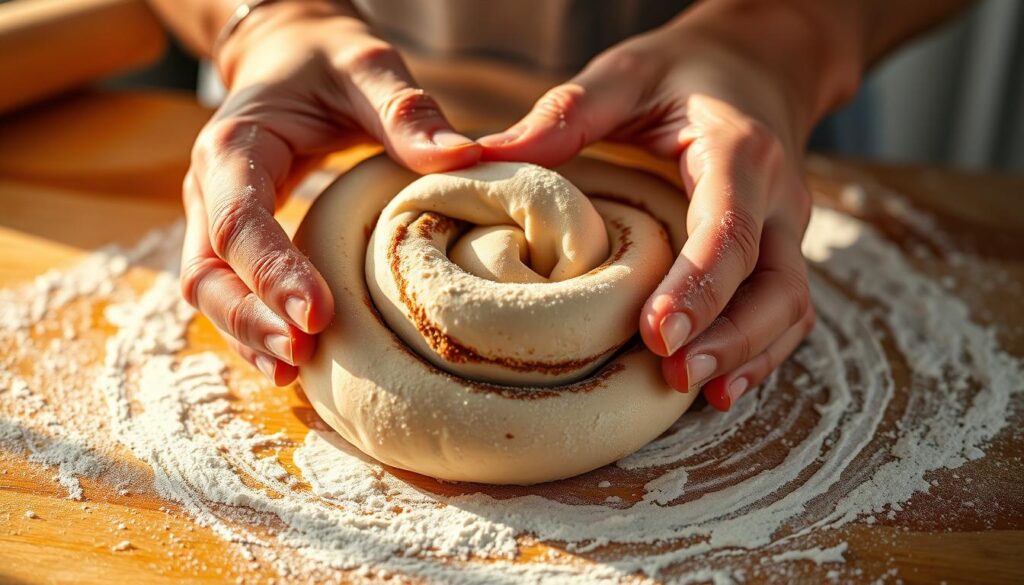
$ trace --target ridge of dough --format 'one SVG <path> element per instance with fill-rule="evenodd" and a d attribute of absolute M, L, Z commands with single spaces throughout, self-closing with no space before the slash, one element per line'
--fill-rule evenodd
<path fill-rule="evenodd" d="M 554 171 L 519 163 L 483 163 L 472 169 L 418 177 L 381 155 L 358 165 L 325 190 L 304 219 L 295 240 L 322 273 L 335 296 L 336 318 L 321 336 L 313 360 L 299 369 L 308 399 L 323 419 L 357 448 L 386 464 L 453 481 L 528 484 L 576 475 L 623 457 L 659 435 L 688 408 L 697 393 L 676 393 L 661 378 L 660 359 L 633 341 L 641 305 L 667 271 L 684 240 L 685 199 L 675 188 L 649 174 L 582 157 Z"/>

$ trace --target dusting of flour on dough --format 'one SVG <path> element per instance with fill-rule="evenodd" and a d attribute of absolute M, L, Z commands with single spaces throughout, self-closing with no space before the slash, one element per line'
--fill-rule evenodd
<path fill-rule="evenodd" d="M 189 353 L 183 340 L 194 313 L 179 297 L 176 270 L 181 226 L 157 232 L 131 251 L 108 249 L 92 254 L 76 266 L 45 274 L 26 286 L 0 293 L 0 431 L 0 442 L 56 473 L 69 498 L 83 498 L 80 476 L 127 484 L 111 455 L 124 450 L 151 468 L 158 493 L 235 545 L 244 559 L 269 564 L 284 578 L 338 578 L 334 570 L 345 569 L 347 578 L 373 580 L 397 574 L 428 582 L 485 583 L 524 581 L 613 582 L 661 578 L 678 582 L 737 582 L 753 576 L 785 576 L 789 566 L 804 560 L 828 567 L 833 578 L 842 577 L 848 545 L 833 535 L 849 523 L 897 519 L 912 498 L 936 488 L 935 473 L 982 457 L 989 442 L 1006 427 L 1024 375 L 1020 361 L 1001 350 L 994 330 L 974 323 L 965 303 L 916 267 L 892 244 L 865 223 L 828 209 L 817 208 L 804 243 L 813 266 L 811 284 L 821 323 L 787 365 L 725 415 L 705 409 L 686 414 L 668 433 L 604 471 L 598 504 L 549 497 L 550 489 L 511 499 L 468 487 L 463 495 L 443 496 L 404 481 L 325 430 L 312 429 L 299 444 L 247 422 L 233 399 L 240 392 L 226 383 L 227 363 L 215 353 Z M 633 501 L 610 493 L 617 474 L 645 478 L 644 492 Z M 528 563 L 514 562 L 523 549 L 537 542 L 559 542 L 559 549 Z M 752 550 L 761 558 L 753 573 L 734 570 L 731 560 Z M 290 474 L 277 453 L 292 448 L 299 475 Z M 155 276 L 133 276 L 134 266 L 156 268 Z M 89 335 L 103 341 L 100 353 L 88 350 Z M 112 547 L 125 553 L 133 548 L 127 540 Z M 912 363 L 912 372 L 892 366 Z M 56 376 L 60 389 L 45 384 Z"/>

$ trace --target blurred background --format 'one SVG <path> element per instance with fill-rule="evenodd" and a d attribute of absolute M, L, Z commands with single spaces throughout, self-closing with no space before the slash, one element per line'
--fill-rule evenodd
<path fill-rule="evenodd" d="M 810 145 L 813 150 L 904 163 L 935 164 L 967 169 L 1024 172 L 1024 3 L 1019 0 L 980 0 L 953 21 L 902 48 L 870 73 L 855 100 L 826 119 L 815 131 Z M 356 1 L 369 14 L 385 5 L 400 5 L 414 26 L 386 28 L 384 34 L 411 53 L 413 70 L 428 89 L 446 83 L 445 74 L 456 69 L 450 58 L 474 53 L 465 46 L 425 46 L 423 37 L 430 34 L 432 3 L 391 0 L 386 2 Z M 221 92 L 211 68 L 194 60 L 173 40 L 160 62 L 143 70 L 104 81 L 107 86 L 134 88 L 173 88 L 196 93 L 208 104 L 215 105 Z M 680 3 L 666 0 L 594 0 L 601 5 L 615 1 L 615 9 L 654 21 L 678 12 Z M 533 71 L 521 70 L 518 75 L 538 77 L 539 88 L 569 76 L 578 64 L 546 62 L 542 56 L 532 59 Z M 507 105 L 510 115 L 525 112 L 526 104 Z M 462 83 L 478 74 L 462 74 Z M 587 13 L 572 15 L 585 21 Z M 472 32 L 473 22 L 464 23 Z M 538 64 L 544 75 L 536 75 Z M 608 8 L 587 4 L 587 8 Z M 445 105 L 444 94 L 437 97 Z"/>
<path fill-rule="evenodd" d="M 812 147 L 848 154 L 906 162 L 933 163 L 971 169 L 993 169 L 1024 172 L 1024 3 L 1017 0 L 980 0 L 956 20 L 902 48 L 869 74 L 856 100 L 823 123 L 816 134 Z"/>

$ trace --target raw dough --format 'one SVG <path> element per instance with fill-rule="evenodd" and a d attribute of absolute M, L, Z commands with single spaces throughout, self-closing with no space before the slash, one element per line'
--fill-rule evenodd
<path fill-rule="evenodd" d="M 299 370 L 306 394 L 321 417 L 357 448 L 386 464 L 447 480 L 527 484 L 573 476 L 617 460 L 659 435 L 689 406 L 697 393 L 679 394 L 662 382 L 658 359 L 635 340 L 640 307 L 670 266 L 684 239 L 685 199 L 675 188 L 649 174 L 582 157 L 554 171 L 519 163 L 484 163 L 467 170 L 418 177 L 382 156 L 362 163 L 330 186 L 313 205 L 295 239 L 325 277 L 335 297 L 336 317 L 320 338 L 314 359 Z"/>

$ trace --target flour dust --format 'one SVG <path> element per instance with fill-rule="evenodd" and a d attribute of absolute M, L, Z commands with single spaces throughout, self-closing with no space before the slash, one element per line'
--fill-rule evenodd
<path fill-rule="evenodd" d="M 805 242 L 819 325 L 786 365 L 724 415 L 705 408 L 685 414 L 665 435 L 614 465 L 563 484 L 515 490 L 408 480 L 367 458 L 317 424 L 299 441 L 251 423 L 238 404 L 240 390 L 227 383 L 228 364 L 215 352 L 189 352 L 184 339 L 195 312 L 180 299 L 176 275 L 181 225 L 157 232 L 131 250 L 101 249 L 72 267 L 47 273 L 24 286 L 0 292 L 0 450 L 54 471 L 54 480 L 70 499 L 84 498 L 80 478 L 98 479 L 128 492 L 142 480 L 118 462 L 132 456 L 152 471 L 151 489 L 235 546 L 245 560 L 270 566 L 283 579 L 374 580 L 395 576 L 430 582 L 461 583 L 673 581 L 730 583 L 757 577 L 785 577 L 804 562 L 823 568 L 833 580 L 851 576 L 844 527 L 880 522 L 898 526 L 913 502 L 931 497 L 939 474 L 986 457 L 986 449 L 1017 413 L 1024 372 L 1021 360 L 1002 350 L 996 329 L 974 321 L 969 307 L 927 268 L 942 263 L 944 251 L 910 256 L 868 224 L 828 208 L 816 208 Z M 977 257 L 959 264 L 962 270 L 982 270 L 985 261 Z M 928 220 L 920 211 L 902 210 L 919 224 Z"/>

